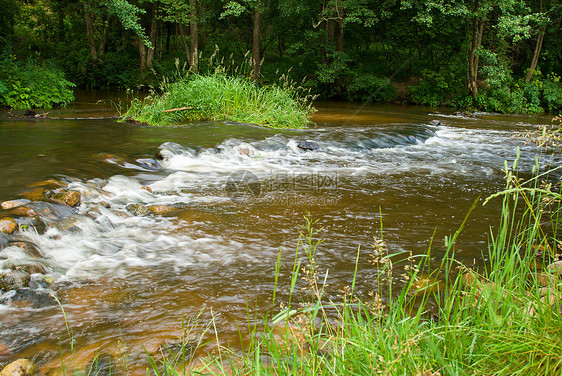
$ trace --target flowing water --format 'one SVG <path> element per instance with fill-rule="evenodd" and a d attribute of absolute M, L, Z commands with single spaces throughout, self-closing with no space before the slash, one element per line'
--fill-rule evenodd
<path fill-rule="evenodd" d="M 41 250 L 41 262 L 55 283 L 39 290 L 46 294 L 40 302 L 24 304 L 12 290 L 1 295 L 0 343 L 7 347 L 0 362 L 25 356 L 34 359 L 44 372 L 68 361 L 71 344 L 78 360 L 89 361 L 98 350 L 117 356 L 127 353 L 130 370 L 142 370 L 143 345 L 149 353 L 183 335 L 182 323 L 195 319 L 194 333 L 215 319 L 208 336 L 234 345 L 247 338 L 245 326 L 271 307 L 275 313 L 288 297 L 291 270 L 303 217 L 309 213 L 325 241 L 319 247 L 315 259 L 323 276 L 328 272 L 328 294 L 334 298 L 351 283 L 358 246 L 361 250 L 357 277 L 359 294 L 365 297 L 374 287 L 378 272 L 368 261 L 374 235 L 379 236 L 382 216 L 384 238 L 391 253 L 425 253 L 433 238 L 433 263 L 438 264 L 443 254 L 443 238 L 457 230 L 473 203 L 480 199 L 457 243 L 457 258 L 466 263 L 481 263 L 490 228 L 498 222 L 500 203 L 498 199 L 483 207 L 480 200 L 504 187 L 504 160 L 513 161 L 520 146 L 523 170 L 531 171 L 535 150 L 512 135 L 551 122 L 548 116 L 513 116 L 478 113 L 470 116 L 439 113 L 431 109 L 416 107 L 318 103 L 313 126 L 305 130 L 276 130 L 225 122 L 203 122 L 180 127 L 156 128 L 117 123 L 109 106 L 85 97 L 70 108 L 51 112 L 48 119 L 6 119 L 0 121 L 0 201 L 29 197 L 46 186 L 41 182 L 52 178 L 69 184 L 69 189 L 82 192 L 82 203 L 74 210 L 41 202 L 30 204 L 45 220 L 44 232 L 23 225 L 20 233 Z M 276 308 L 271 306 L 276 258 L 282 254 Z M 8 245 L 0 254 L 2 262 L 10 262 L 18 254 Z M 144 208 L 155 205 L 168 208 L 164 215 L 149 213 Z M 300 140 L 314 142 L 307 151 L 299 147 Z M 65 311 L 52 300 L 55 295 Z M 214 343 L 203 348 L 212 351 Z"/>

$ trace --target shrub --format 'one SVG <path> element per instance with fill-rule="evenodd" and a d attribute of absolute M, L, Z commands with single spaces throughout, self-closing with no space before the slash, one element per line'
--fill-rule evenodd
<path fill-rule="evenodd" d="M 74 100 L 72 89 L 75 85 L 65 79 L 64 73 L 51 62 L 39 62 L 33 59 L 29 59 L 25 63 L 17 62 L 13 56 L 3 58 L 0 62 L 0 105 L 7 107 L 20 109 L 29 108 L 49 108 L 67 105 Z"/>

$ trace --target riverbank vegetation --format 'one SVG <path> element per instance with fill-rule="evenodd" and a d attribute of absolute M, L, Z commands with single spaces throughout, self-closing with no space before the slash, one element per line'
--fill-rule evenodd
<path fill-rule="evenodd" d="M 562 8 L 558 1 L 543 0 L 475 1 L 469 0 L 444 2 L 439 0 L 416 2 L 405 0 L 379 2 L 374 0 L 350 1 L 296 2 L 292 0 L 258 1 L 236 0 L 229 1 L 197 0 L 139 2 L 135 0 L 85 0 L 73 3 L 62 3 L 51 0 L 32 2 L 17 0 L 2 0 L 0 35 L 4 61 L 12 56 L 24 65 L 27 60 L 52 61 L 64 72 L 66 80 L 87 88 L 145 88 L 157 85 L 161 78 L 173 76 L 175 61 L 180 58 L 192 72 L 209 73 L 214 71 L 209 61 L 218 46 L 223 56 L 232 58 L 238 66 L 250 57 L 251 67 L 246 76 L 260 85 L 276 82 L 278 71 L 285 72 L 292 68 L 291 77 L 299 83 L 304 79 L 312 94 L 324 98 L 363 101 L 412 103 L 436 106 L 445 105 L 464 109 L 522 113 L 557 112 L 562 108 L 562 53 L 559 47 L 562 41 Z M 2 88 L 12 88 L 14 79 L 4 74 L 0 79 Z"/>
<path fill-rule="evenodd" d="M 276 128 L 305 128 L 309 122 L 309 115 L 313 112 L 312 99 L 309 95 L 300 95 L 299 89 L 287 81 L 283 81 L 283 86 L 275 85 L 260 86 L 242 76 L 228 76 L 220 69 L 208 75 L 192 74 L 172 83 L 163 83 L 160 89 L 162 93 L 153 92 L 142 100 L 134 99 L 120 119 L 149 124 L 153 126 L 176 125 L 199 120 L 224 120 L 255 124 Z"/>
<path fill-rule="evenodd" d="M 58 68 L 50 61 L 42 62 L 31 59 L 24 63 L 16 61 L 13 55 L 0 60 L 0 107 L 6 107 L 18 109 L 43 108 L 50 108 L 64 106 L 75 100 L 72 88 L 76 86 L 65 79 L 64 72 Z"/>

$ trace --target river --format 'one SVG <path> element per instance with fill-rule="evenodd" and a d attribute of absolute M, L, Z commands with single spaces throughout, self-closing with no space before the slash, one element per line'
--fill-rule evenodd
<path fill-rule="evenodd" d="M 56 296 L 63 308 L 56 304 L 25 304 L 13 298 L 13 292 L 4 292 L 0 309 L 0 344 L 8 348 L 0 357 L 3 362 L 22 357 L 33 358 L 43 373 L 60 366 L 62 358 L 67 363 L 74 352 L 74 362 L 88 362 L 97 351 L 128 356 L 129 373 L 144 373 L 143 345 L 149 352 L 177 339 L 188 321 L 195 334 L 212 321 L 202 352 L 215 350 L 214 338 L 233 346 L 247 339 L 247 325 L 269 308 L 278 313 L 280 302 L 287 302 L 290 278 L 300 227 L 309 212 L 324 240 L 314 257 L 322 276 L 328 273 L 327 295 L 335 297 L 351 283 L 356 255 L 360 248 L 357 282 L 358 294 L 367 299 L 379 272 L 369 261 L 374 236 L 380 237 L 381 225 L 390 253 L 423 254 L 432 242 L 432 263 L 438 265 L 443 255 L 444 237 L 456 231 L 474 202 L 479 200 L 456 244 L 456 256 L 461 262 L 481 264 L 490 231 L 498 222 L 501 203 L 498 199 L 482 207 L 482 199 L 504 187 L 504 161 L 513 161 L 520 146 L 523 171 L 530 171 L 536 149 L 512 134 L 550 123 L 550 116 L 520 116 L 477 113 L 469 116 L 420 107 L 318 102 L 313 126 L 304 130 L 277 130 L 226 122 L 206 122 L 167 128 L 153 128 L 116 122 L 109 100 L 97 103 L 94 95 L 83 95 L 69 108 L 51 111 L 46 119 L 0 119 L 0 201 L 32 196 L 46 179 L 68 182 L 70 189 L 81 192 L 82 202 L 71 214 L 54 213 L 60 217 L 49 222 L 43 232 L 24 226 L 20 233 L 37 246 L 52 283 L 44 292 Z M 133 211 L 131 204 L 172 206 L 175 210 L 165 215 Z M 276 258 L 281 254 L 277 304 L 271 307 Z M 298 141 L 316 142 L 317 150 L 301 150 Z M 7 247 L 0 255 L 3 268 L 11 259 Z"/>

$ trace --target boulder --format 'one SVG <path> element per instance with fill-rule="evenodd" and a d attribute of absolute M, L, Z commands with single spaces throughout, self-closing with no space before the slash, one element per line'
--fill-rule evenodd
<path fill-rule="evenodd" d="M 33 375 L 35 372 L 35 366 L 30 360 L 26 359 L 19 359 L 9 364 L 0 372 L 0 376 L 18 376 Z"/>
<path fill-rule="evenodd" d="M 11 234 L 16 230 L 18 226 L 15 220 L 9 217 L 5 217 L 1 219 L 0 220 L 0 232 L 6 233 L 7 234 Z"/>
<path fill-rule="evenodd" d="M 311 141 L 304 141 L 298 140 L 297 142 L 296 140 L 297 146 L 299 149 L 306 151 L 314 151 L 319 150 L 320 147 L 319 146 L 317 142 Z"/>
<path fill-rule="evenodd" d="M 23 199 L 18 199 L 20 200 L 15 200 L 5 201 L 0 204 L 0 206 L 3 210 L 7 210 L 15 208 L 26 204 L 29 203 L 29 200 Z"/>
<path fill-rule="evenodd" d="M 61 192 L 54 192 L 50 195 L 49 199 L 55 202 L 73 207 L 78 205 L 81 200 L 81 196 L 80 192 L 74 191 L 63 191 Z"/>
<path fill-rule="evenodd" d="M 6 291 L 19 289 L 25 287 L 27 287 L 30 281 L 30 275 L 24 271 L 20 270 L 14 270 L 0 274 L 0 290 Z"/>

